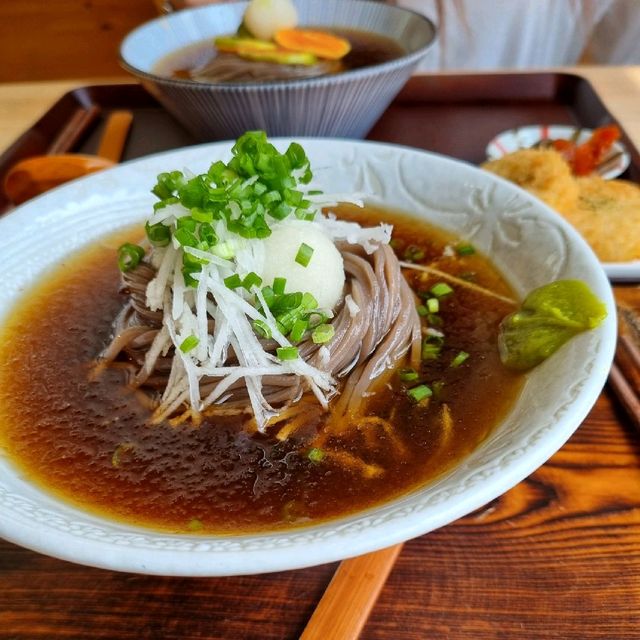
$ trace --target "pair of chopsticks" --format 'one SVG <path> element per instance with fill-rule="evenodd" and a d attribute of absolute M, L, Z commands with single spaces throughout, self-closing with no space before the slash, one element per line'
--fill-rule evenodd
<path fill-rule="evenodd" d="M 619 334 L 615 357 L 609 376 L 609 384 L 636 427 L 640 432 L 640 318 L 635 311 L 626 307 L 618 307 L 619 321 Z"/>

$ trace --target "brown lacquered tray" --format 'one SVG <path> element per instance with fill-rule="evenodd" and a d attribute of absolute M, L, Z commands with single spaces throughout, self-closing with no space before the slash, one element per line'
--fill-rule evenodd
<path fill-rule="evenodd" d="M 368 139 L 403 144 L 445 154 L 477 164 L 485 159 L 485 145 L 500 131 L 517 126 L 540 123 L 555 124 L 571 124 L 592 128 L 614 120 L 587 80 L 574 75 L 553 73 L 533 74 L 451 75 L 418 76 L 412 79 L 369 134 Z M 0 158 L 0 182 L 8 169 L 19 159 L 47 152 L 60 130 L 80 107 L 98 106 L 101 115 L 79 138 L 72 150 L 85 153 L 95 153 L 106 114 L 115 109 L 128 108 L 134 113 L 134 122 L 124 154 L 124 160 L 130 159 L 199 142 L 168 114 L 140 85 L 134 84 L 88 86 L 76 89 L 66 94 L 30 129 L 20 136 Z M 623 140 L 631 150 L 632 162 L 624 177 L 640 182 L 640 156 L 627 137 L 623 135 Z M 0 210 L 8 205 L 0 193 Z"/>
<path fill-rule="evenodd" d="M 607 389 L 577 432 L 551 460 L 519 485 L 473 514 L 406 544 L 362 636 L 363 640 L 476 640 L 509 639 L 618 640 L 640 638 L 640 435 Z M 177 639 L 290 640 L 298 638 L 335 570 L 335 564 L 284 573 L 221 579 L 182 579 L 132 575 L 87 568 L 37 554 L 0 540 L 0 640 L 67 638 Z M 613 120 L 589 84 L 575 75 L 531 74 L 425 76 L 413 78 L 370 133 L 370 139 L 400 143 L 451 155 L 475 163 L 483 161 L 486 142 L 503 129 L 534 123 L 568 123 L 591 127 Z M 134 123 L 124 156 L 129 159 L 196 142 L 138 84 L 83 87 L 65 95 L 0 157 L 0 178 L 16 159 L 46 151 L 78 107 L 98 106 L 103 116 L 113 109 L 128 108 L 134 112 Z M 102 116 L 80 136 L 73 150 L 95 152 L 103 120 Z M 617 298 L 640 309 L 640 290 L 635 287 L 616 288 Z M 627 138 L 633 161 L 625 177 L 640 182 L 640 157 Z"/>

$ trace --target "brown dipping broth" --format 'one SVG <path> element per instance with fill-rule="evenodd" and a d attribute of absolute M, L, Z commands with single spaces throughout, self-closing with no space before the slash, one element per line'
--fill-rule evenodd
<path fill-rule="evenodd" d="M 122 372 L 110 368 L 94 383 L 88 378 L 93 359 L 110 340 L 111 323 L 123 304 L 114 249 L 125 237 L 121 233 L 66 260 L 19 303 L 0 334 L 0 443 L 16 466 L 32 481 L 70 503 L 103 516 L 159 530 L 204 533 L 238 533 L 289 528 L 339 517 L 382 503 L 424 485 L 462 459 L 481 442 L 512 405 L 521 388 L 523 377 L 505 369 L 499 362 L 496 345 L 498 323 L 513 307 L 459 286 L 441 302 L 440 310 L 446 341 L 440 360 L 423 364 L 422 378 L 426 383 L 443 382 L 441 393 L 422 406 L 407 399 L 406 388 L 395 372 L 367 401 L 365 413 L 393 421 L 394 439 L 375 427 L 373 440 L 357 429 L 341 441 L 328 441 L 326 448 L 345 451 L 385 470 L 379 478 L 365 478 L 359 470 L 328 461 L 312 462 L 308 457 L 309 446 L 325 418 L 316 418 L 283 443 L 268 435 L 249 435 L 236 418 L 206 420 L 200 427 L 147 424 L 149 414 L 123 382 Z M 414 244 L 426 253 L 423 262 L 474 281 L 498 293 L 512 295 L 508 285 L 482 255 L 443 257 L 443 248 L 456 240 L 414 219 L 371 208 L 364 211 L 342 205 L 337 214 L 372 226 L 383 220 L 394 224 L 394 246 L 401 257 Z M 415 291 L 426 290 L 439 280 L 405 271 Z M 448 405 L 454 426 L 448 437 L 443 430 L 442 405 Z M 448 366 L 461 349 L 471 355 L 459 368 Z"/>
<path fill-rule="evenodd" d="M 396 41 L 384 35 L 366 31 L 351 29 L 329 29 L 318 27 L 317 29 L 348 39 L 351 45 L 351 51 L 339 61 L 328 63 L 328 74 L 346 71 L 379 64 L 397 59 L 406 54 L 406 50 Z M 181 48 L 161 58 L 153 68 L 153 74 L 180 79 L 188 79 L 201 82 L 214 81 L 217 79 L 206 78 L 206 74 L 199 75 L 197 71 L 205 67 L 219 55 L 212 38 Z M 261 65 L 267 81 L 289 79 L 286 69 L 292 65 L 281 65 L 273 63 L 256 62 L 245 60 L 247 67 Z M 304 66 L 296 65 L 297 70 L 295 78 L 303 78 Z M 309 71 L 309 77 L 318 76 L 317 72 Z M 246 81 L 260 82 L 261 78 Z M 281 71 L 281 77 L 277 79 L 279 67 Z M 221 54 L 239 58 L 233 54 Z"/>

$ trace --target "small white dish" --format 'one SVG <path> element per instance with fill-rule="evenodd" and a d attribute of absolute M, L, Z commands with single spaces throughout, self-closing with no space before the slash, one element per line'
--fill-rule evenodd
<path fill-rule="evenodd" d="M 574 229 L 544 204 L 512 184 L 478 168 L 441 156 L 399 146 L 334 139 L 302 139 L 319 185 L 326 184 L 334 191 L 371 193 L 370 202 L 409 212 L 471 240 L 508 277 L 519 296 L 551 280 L 576 278 L 585 281 L 606 306 L 610 315 L 600 327 L 577 336 L 549 359 L 530 372 L 517 403 L 480 446 L 444 475 L 389 502 L 328 522 L 291 530 L 237 535 L 173 535 L 102 518 L 67 503 L 31 483 L 0 450 L 0 536 L 15 543 L 65 560 L 115 570 L 162 575 L 213 576 L 259 573 L 300 568 L 363 554 L 421 535 L 472 512 L 522 481 L 559 449 L 586 417 L 607 379 L 616 344 L 615 306 L 609 282 L 593 252 Z M 230 158 L 230 142 L 181 149 L 136 160 L 68 184 L 35 199 L 0 220 L 0 253 L 3 257 L 0 296 L 0 323 L 4 320 L 20 296 L 67 255 L 115 231 L 143 220 L 154 200 L 149 192 L 159 172 L 187 167 L 196 172 L 205 171 L 213 160 Z M 276 147 L 286 148 L 290 140 L 275 139 Z"/>
<path fill-rule="evenodd" d="M 580 144 L 586 142 L 591 136 L 594 130 L 567 125 L 553 125 L 538 124 L 514 128 L 502 132 L 493 138 L 488 144 L 486 150 L 487 158 L 491 160 L 498 159 L 517 150 L 531 147 L 545 140 L 563 139 L 568 140 L 576 136 L 576 142 Z M 630 163 L 630 156 L 624 145 L 619 142 L 615 142 L 606 158 L 601 162 L 602 169 L 598 170 L 598 174 L 603 178 L 608 179 L 616 178 L 626 171 Z"/>

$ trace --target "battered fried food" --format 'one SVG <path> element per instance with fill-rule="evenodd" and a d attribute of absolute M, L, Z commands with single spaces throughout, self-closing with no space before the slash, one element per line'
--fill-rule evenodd
<path fill-rule="evenodd" d="M 558 152 L 550 149 L 521 149 L 496 160 L 485 162 L 482 167 L 524 188 L 541 199 L 559 212 L 564 214 L 575 209 L 578 202 L 578 186 L 567 163 Z"/>
<path fill-rule="evenodd" d="M 622 180 L 605 180 L 599 177 L 574 178 L 567 163 L 560 154 L 553 150 L 523 149 L 483 164 L 484 168 L 519 185 L 544 201 L 561 214 L 576 228 L 589 243 L 602 262 L 624 262 L 640 259 L 640 185 Z"/>
<path fill-rule="evenodd" d="M 579 196 L 577 206 L 563 215 L 587 240 L 599 258 L 605 262 L 623 262 L 640 259 L 640 188 L 637 184 L 622 180 L 605 180 L 599 177 L 585 177 L 576 179 L 579 189 Z"/>

